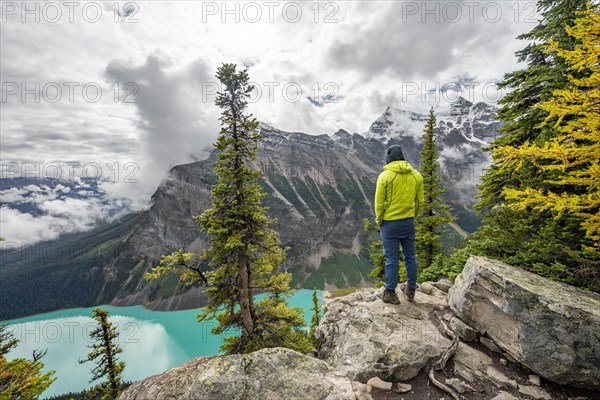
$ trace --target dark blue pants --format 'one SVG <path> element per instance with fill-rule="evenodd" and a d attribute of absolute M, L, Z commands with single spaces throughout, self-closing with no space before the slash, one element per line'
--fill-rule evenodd
<path fill-rule="evenodd" d="M 399 277 L 399 250 L 401 244 L 404 263 L 406 268 L 407 284 L 409 288 L 417 289 L 417 275 L 418 265 L 416 257 L 415 240 L 415 227 L 413 218 L 406 218 L 408 219 L 389 221 L 383 221 L 380 227 L 380 236 L 384 250 L 384 255 L 386 259 L 385 270 L 385 288 L 391 291 L 395 290 L 397 286 Z"/>

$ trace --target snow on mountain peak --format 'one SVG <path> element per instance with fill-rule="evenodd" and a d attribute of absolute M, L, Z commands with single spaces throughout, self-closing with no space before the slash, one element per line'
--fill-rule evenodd
<path fill-rule="evenodd" d="M 496 137 L 496 129 L 500 127 L 500 123 L 496 119 L 497 107 L 481 101 L 475 104 L 460 96 L 457 100 L 434 109 L 437 120 L 438 132 L 443 135 L 460 132 L 468 142 L 486 143 Z M 394 108 L 388 106 L 384 113 L 374 121 L 364 137 L 373 138 L 386 142 L 395 137 L 410 137 L 420 142 L 428 115 Z"/>
<path fill-rule="evenodd" d="M 376 120 L 372 124 L 369 130 L 364 136 L 370 138 L 377 138 L 387 142 L 388 138 L 401 136 L 404 137 L 409 136 L 418 140 L 421 136 L 427 119 L 426 115 L 409 111 L 397 109 L 391 107 L 387 107 L 386 111 Z"/>

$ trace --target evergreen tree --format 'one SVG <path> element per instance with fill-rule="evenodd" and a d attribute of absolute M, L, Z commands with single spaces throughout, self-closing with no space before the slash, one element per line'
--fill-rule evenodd
<path fill-rule="evenodd" d="M 96 366 L 91 371 L 93 375 L 90 382 L 103 378 L 107 379 L 100 383 L 89 391 L 94 396 L 102 396 L 100 400 L 112 400 L 116 399 L 121 391 L 122 386 L 121 375 L 125 367 L 125 363 L 118 360 L 117 355 L 123 352 L 116 342 L 119 335 L 117 328 L 108 320 L 108 312 L 100 307 L 93 310 L 93 318 L 97 323 L 97 327 L 89 333 L 89 337 L 96 342 L 88 346 L 92 351 L 88 354 L 87 359 L 78 361 L 81 364 L 95 360 Z"/>
<path fill-rule="evenodd" d="M 34 351 L 31 360 L 22 358 L 18 358 L 8 361 L 6 358 L 7 353 L 13 349 L 18 345 L 19 340 L 14 337 L 7 324 L 0 324 L 0 400 L 29 400 L 36 399 L 57 379 L 52 377 L 56 371 L 50 371 L 46 373 L 41 373 L 45 365 L 39 360 L 47 353 L 37 350 Z"/>
<path fill-rule="evenodd" d="M 562 179 L 560 169 L 546 166 L 554 163 L 548 159 L 543 160 L 530 157 L 514 157 L 513 149 L 531 146 L 542 149 L 559 139 L 561 132 L 556 127 L 561 114 L 551 112 L 550 108 L 542 105 L 552 101 L 557 91 L 566 90 L 570 85 L 568 61 L 551 48 L 574 49 L 581 44 L 581 39 L 568 34 L 578 16 L 586 7 L 586 0 L 539 0 L 538 7 L 543 19 L 532 31 L 519 37 L 531 42 L 517 54 L 519 61 L 527 63 L 527 68 L 506 74 L 500 88 L 510 90 L 501 101 L 499 116 L 505 123 L 501 130 L 502 136 L 493 141 L 490 147 L 493 161 L 481 179 L 478 208 L 485 213 L 482 225 L 462 250 L 452 255 L 450 264 L 454 265 L 467 254 L 478 254 L 496 258 L 532 271 L 548 278 L 594 289 L 594 285 L 590 278 L 598 264 L 598 252 L 589 251 L 591 242 L 582 226 L 585 221 L 583 215 L 552 207 L 536 207 L 530 202 L 526 204 L 517 200 L 517 193 L 550 193 Z M 571 70 L 572 79 L 585 79 L 592 73 L 589 69 Z M 574 190 L 579 195 L 583 195 L 584 188 L 566 184 L 558 192 Z"/>
<path fill-rule="evenodd" d="M 182 250 L 162 258 L 161 264 L 145 276 L 149 279 L 155 279 L 172 272 L 181 274 L 181 278 L 189 284 L 201 281 L 205 285 L 208 304 L 198 316 L 199 321 L 215 317 L 219 325 L 212 329 L 212 333 L 221 334 L 232 329 L 240 335 L 226 337 L 221 350 L 227 353 L 245 353 L 268 347 L 282 346 L 303 352 L 311 350 L 311 345 L 303 329 L 306 325 L 301 308 L 289 308 L 285 302 L 292 293 L 289 286 L 291 274 L 277 271 L 285 260 L 285 251 L 281 248 L 278 234 L 272 227 L 275 221 L 267 217 L 261 202 L 265 195 L 259 184 L 261 172 L 250 167 L 255 161 L 258 141 L 261 136 L 257 131 L 258 121 L 245 111 L 252 87 L 246 70 L 236 71 L 236 64 L 223 64 L 218 70 L 216 75 L 225 90 L 217 94 L 216 105 L 223 109 L 220 119 L 221 129 L 215 147 L 219 151 L 214 169 L 219 181 L 212 187 L 212 207 L 195 218 L 202 230 L 208 234 L 210 247 L 199 258 Z M 270 293 L 264 300 L 254 302 L 254 293 Z M 206 269 L 202 267 L 201 261 L 206 261 Z"/>
<path fill-rule="evenodd" d="M 319 304 L 317 293 L 317 289 L 315 288 L 312 295 L 312 300 L 313 306 L 309 309 L 314 312 L 311 320 L 310 330 L 309 333 L 309 337 L 315 348 L 319 350 L 321 345 L 320 341 L 315 338 L 315 333 L 320 321 L 321 317 L 321 308 Z"/>
<path fill-rule="evenodd" d="M 552 39 L 562 46 L 569 47 L 574 45 L 574 39 L 567 34 L 566 28 L 573 25 L 578 12 L 585 8 L 586 0 L 538 0 L 538 11 L 543 17 L 539 24 L 530 31 L 516 38 L 529 42 L 526 47 L 516 53 L 518 61 L 526 63 L 528 67 L 506 74 L 498 86 L 499 90 L 504 90 L 507 94 L 498 102 L 502 106 L 498 113 L 499 118 L 505 123 L 500 131 L 502 135 L 491 144 L 493 163 L 483 176 L 479 196 L 481 200 L 477 207 L 481 210 L 487 210 L 504 202 L 503 189 L 508 186 L 518 187 L 523 186 L 539 185 L 543 183 L 544 177 L 539 169 L 529 162 L 524 162 L 518 172 L 513 168 L 508 168 L 500 149 L 507 147 L 517 147 L 527 142 L 543 143 L 555 135 L 549 125 L 541 125 L 548 117 L 548 112 L 536 105 L 551 98 L 554 90 L 563 88 L 567 85 L 566 68 L 564 61 L 551 52 L 547 51 L 547 46 Z"/>
<path fill-rule="evenodd" d="M 423 142 L 424 146 L 421 152 L 421 173 L 423 177 L 424 201 L 421 213 L 417 216 L 416 237 L 417 255 L 421 271 L 431 268 L 435 258 L 441 254 L 440 238 L 443 232 L 443 226 L 453 221 L 449 206 L 444 201 L 442 196 L 447 189 L 441 184 L 441 175 L 439 163 L 439 153 L 436 146 L 435 133 L 436 120 L 432 107 L 424 131 Z"/>
<path fill-rule="evenodd" d="M 509 162 L 521 162 L 527 160 L 544 171 L 553 171 L 552 179 L 547 181 L 548 190 L 537 188 L 504 188 L 504 194 L 510 202 L 509 206 L 518 210 L 524 209 L 530 206 L 535 211 L 551 210 L 560 213 L 571 213 L 583 218 L 582 226 L 585 230 L 587 238 L 594 242 L 597 249 L 600 245 L 600 13 L 590 5 L 582 17 L 576 20 L 574 26 L 566 28 L 567 33 L 578 41 L 575 47 L 562 47 L 558 41 L 552 40 L 547 48 L 566 62 L 569 71 L 568 86 L 564 89 L 555 90 L 552 97 L 546 102 L 539 104 L 539 108 L 548 113 L 544 126 L 549 120 L 557 119 L 552 128 L 557 130 L 557 136 L 539 146 L 532 143 L 527 143 L 516 148 L 502 148 L 500 154 Z M 589 75 L 577 79 L 573 74 L 589 70 Z"/>

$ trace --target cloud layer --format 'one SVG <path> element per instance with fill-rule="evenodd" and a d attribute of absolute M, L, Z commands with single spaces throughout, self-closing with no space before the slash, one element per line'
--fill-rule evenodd
<path fill-rule="evenodd" d="M 3 248 L 33 244 L 42 241 L 55 239 L 64 233 L 79 232 L 91 229 L 102 221 L 113 221 L 136 207 L 129 202 L 113 198 L 97 188 L 97 182 L 88 183 L 78 179 L 72 182 L 53 180 L 26 182 L 22 185 L 0 190 L 0 201 L 2 205 L 0 209 L 0 234 L 7 240 L 3 244 Z"/>
<path fill-rule="evenodd" d="M 78 5 L 72 12 L 60 2 L 61 17 L 42 3 L 26 3 L 33 12 L 23 13 L 24 3 L 2 3 L 2 108 L 1 131 L 2 161 L 33 160 L 40 163 L 76 161 L 118 165 L 121 178 L 101 187 L 115 201 L 128 201 L 133 210 L 147 206 L 150 197 L 172 166 L 204 158 L 219 130 L 219 111 L 214 104 L 215 70 L 225 61 L 248 67 L 250 76 L 257 88 L 248 108 L 257 118 L 277 128 L 314 134 L 333 133 L 342 128 L 352 132 L 364 132 L 387 107 L 420 111 L 446 103 L 444 84 L 474 82 L 473 99 L 483 99 L 482 86 L 519 67 L 513 53 L 524 45 L 514 38 L 535 26 L 534 2 L 488 2 L 336 1 L 328 2 L 145 2 L 127 3 L 95 2 Z M 49 238 L 68 229 L 57 218 L 72 222 L 66 225 L 84 228 L 93 225 L 102 206 L 84 198 L 71 202 L 49 199 L 43 216 L 29 217 L 3 206 L 3 231 L 17 217 L 19 237 Z M 6 201 L 20 192 L 4 192 Z M 135 171 L 135 184 L 124 179 Z"/>

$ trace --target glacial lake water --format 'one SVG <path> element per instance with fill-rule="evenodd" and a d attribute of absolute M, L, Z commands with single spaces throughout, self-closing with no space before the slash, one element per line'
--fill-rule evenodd
<path fill-rule="evenodd" d="M 216 325 L 216 321 L 195 322 L 200 309 L 164 312 L 147 310 L 141 306 L 123 307 L 100 305 L 109 312 L 109 320 L 118 327 L 120 334 L 118 341 L 123 350 L 119 358 L 127 363 L 122 377 L 126 380 L 134 381 L 163 372 L 195 357 L 218 354 L 223 337 L 211 333 L 211 328 Z M 88 347 L 92 342 L 88 337 L 88 333 L 95 328 L 95 321 L 91 318 L 93 307 L 61 310 L 8 321 L 11 330 L 21 343 L 7 355 L 8 360 L 19 357 L 30 358 L 34 349 L 47 349 L 47 353 L 42 360 L 45 365 L 45 370 L 55 370 L 56 381 L 43 393 L 42 398 L 59 394 L 84 390 L 97 382 L 89 383 L 91 377 L 90 370 L 95 364 L 91 363 L 79 364 L 78 359 L 85 359 L 89 351 Z M 289 306 L 303 308 L 306 322 L 311 321 L 312 290 L 297 290 L 288 301 Z M 318 291 L 319 300 L 323 293 Z"/>

